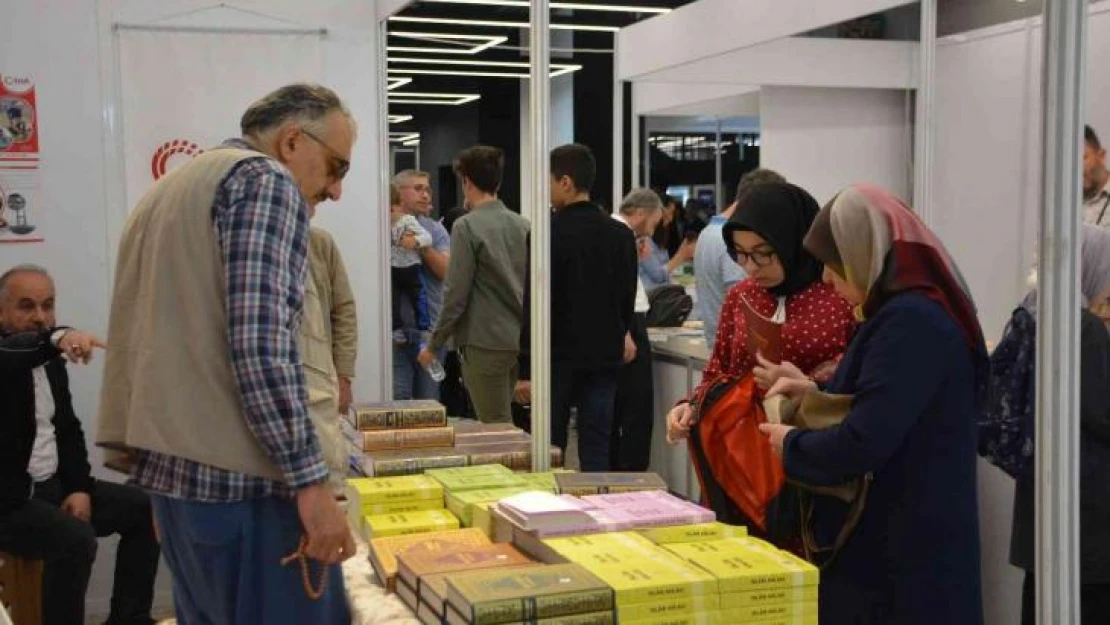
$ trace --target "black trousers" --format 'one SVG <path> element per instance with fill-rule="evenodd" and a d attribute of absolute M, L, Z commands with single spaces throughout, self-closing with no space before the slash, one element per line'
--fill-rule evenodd
<path fill-rule="evenodd" d="M 84 623 L 85 594 L 97 548 L 97 537 L 119 534 L 121 539 L 118 545 L 109 625 L 149 625 L 155 579 L 160 551 L 154 535 L 150 503 L 146 494 L 133 487 L 98 481 L 91 499 L 92 512 L 91 523 L 76 519 L 61 510 L 62 492 L 57 477 L 36 485 L 34 498 L 12 512 L 0 512 L 0 549 L 20 557 L 44 561 L 43 590 L 43 625 L 71 625 Z"/>
<path fill-rule="evenodd" d="M 642 314 L 637 314 L 630 332 L 637 348 L 636 359 L 622 367 L 618 375 L 618 383 L 611 436 L 611 455 L 613 471 L 647 472 L 649 466 L 654 418 L 654 397 L 651 346 Z"/>
<path fill-rule="evenodd" d="M 1083 625 L 1110 623 L 1110 584 L 1098 583 L 1094 584 L 1082 584 L 1080 588 L 1080 614 Z M 1022 625 L 1035 625 L 1036 621 L 1035 604 L 1036 593 L 1035 576 L 1027 570 L 1024 580 L 1022 598 L 1022 612 L 1021 621 Z"/>
<path fill-rule="evenodd" d="M 551 439 L 552 444 L 561 448 L 565 455 L 568 443 L 570 414 L 571 407 L 577 407 L 578 452 L 581 472 L 607 472 L 612 470 L 610 443 L 619 367 L 581 369 L 561 363 L 554 363 L 552 368 Z"/>

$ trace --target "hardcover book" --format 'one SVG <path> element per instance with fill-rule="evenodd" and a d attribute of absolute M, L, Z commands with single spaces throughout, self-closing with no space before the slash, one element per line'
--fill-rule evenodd
<path fill-rule="evenodd" d="M 567 615 L 523 621 L 508 622 L 502 625 L 611 625 L 615 623 L 613 611 L 601 611 L 582 614 Z M 471 625 L 469 621 L 456 610 L 450 607 L 447 611 L 447 616 L 443 622 L 449 625 Z M 711 625 L 719 625 L 715 623 Z"/>
<path fill-rule="evenodd" d="M 699 524 L 657 527 L 640 530 L 638 533 L 658 545 L 663 545 L 676 543 L 699 542 L 734 537 L 742 537 L 747 535 L 747 529 L 742 526 L 733 526 L 718 522 Z"/>
<path fill-rule="evenodd" d="M 442 404 L 433 400 L 408 400 L 376 403 L 362 403 L 353 406 L 356 413 L 356 425 L 359 430 L 375 430 L 400 428 L 442 427 L 447 425 L 446 411 Z"/>
<path fill-rule="evenodd" d="M 811 564 L 784 551 L 771 548 L 765 542 L 746 537 L 696 543 L 683 543 L 667 545 L 664 549 L 710 573 L 719 580 L 719 587 L 722 594 L 764 590 L 775 588 L 793 588 L 819 585 L 819 570 Z"/>
<path fill-rule="evenodd" d="M 478 465 L 494 463 L 503 465 L 513 470 L 526 471 L 532 468 L 532 441 L 528 441 L 481 444 L 456 444 L 456 449 L 469 455 L 470 465 Z M 562 450 L 555 446 L 550 446 L 550 462 L 552 467 L 561 467 L 563 463 Z"/>
<path fill-rule="evenodd" d="M 448 492 L 446 499 L 446 508 L 458 516 L 465 526 L 473 525 L 473 517 L 474 505 L 480 503 L 491 503 L 530 490 L 524 486 L 462 491 L 458 492 Z"/>
<path fill-rule="evenodd" d="M 431 469 L 466 466 L 469 460 L 467 455 L 452 448 L 426 448 L 428 449 L 394 450 L 367 453 L 363 460 L 363 471 L 366 475 L 374 477 L 383 477 L 419 474 Z"/>
<path fill-rule="evenodd" d="M 560 493 L 580 496 L 612 493 L 657 490 L 668 490 L 665 482 L 657 473 L 631 473 L 556 473 L 555 478 Z"/>
<path fill-rule="evenodd" d="M 745 321 L 746 331 L 746 344 L 748 353 L 752 355 L 759 354 L 769 361 L 775 364 L 780 364 L 782 360 L 782 330 L 783 324 L 766 317 L 757 312 L 746 298 L 741 298 L 743 304 L 741 310 Z"/>
<path fill-rule="evenodd" d="M 393 590 L 398 567 L 397 555 L 403 553 L 417 545 L 429 550 L 438 549 L 446 550 L 482 546 L 491 544 L 489 538 L 479 530 L 468 528 L 423 534 L 405 535 L 370 539 L 370 562 L 379 579 L 387 589 Z"/>
<path fill-rule="evenodd" d="M 484 571 L 448 578 L 447 603 L 473 625 L 495 625 L 517 621 L 530 621 L 560 616 L 613 610 L 613 591 L 603 582 L 582 567 L 572 564 L 558 565 L 537 565 L 500 570 Z"/>
<path fill-rule="evenodd" d="M 449 511 L 443 509 L 369 516 L 364 519 L 367 539 L 413 534 L 418 534 L 453 529 L 459 528 L 459 519 Z"/>
<path fill-rule="evenodd" d="M 817 602 L 819 597 L 819 586 L 803 586 L 790 588 L 771 588 L 755 591 L 750 591 L 731 593 L 722 593 L 720 597 L 720 609 L 724 611 L 751 607 L 781 604 L 810 603 Z"/>
<path fill-rule="evenodd" d="M 447 492 L 456 493 L 466 491 L 513 487 L 522 487 L 526 485 L 526 481 L 506 467 L 499 464 L 485 464 L 487 465 L 461 467 L 449 469 L 433 470 L 428 471 L 426 475 L 440 483 Z"/>
<path fill-rule="evenodd" d="M 475 547 L 470 547 L 447 550 L 433 548 L 427 549 L 417 546 L 398 556 L 398 580 L 406 583 L 420 596 L 423 590 L 422 582 L 427 576 L 455 572 L 534 564 L 535 563 L 509 544 L 492 544 Z"/>
<path fill-rule="evenodd" d="M 417 500 L 442 500 L 444 493 L 442 485 L 437 481 L 424 475 L 413 475 L 385 478 L 355 478 L 347 480 L 348 488 L 348 498 L 360 508 L 368 505 Z"/>
<path fill-rule="evenodd" d="M 608 512 L 618 521 L 624 521 L 629 525 L 636 528 L 670 525 L 684 525 L 714 522 L 716 516 L 712 511 L 681 499 L 663 491 L 641 491 L 643 492 L 615 493 L 582 497 L 584 501 Z"/>
<path fill-rule="evenodd" d="M 500 510 L 524 528 L 531 531 L 547 529 L 582 527 L 591 527 L 596 523 L 584 507 L 571 498 L 538 491 L 529 491 L 502 499 L 498 504 Z"/>
<path fill-rule="evenodd" d="M 510 423 L 486 423 L 473 419 L 452 418 L 449 423 L 455 430 L 456 435 L 462 436 L 467 435 L 496 434 L 515 433 L 528 435 L 523 430 Z"/>
<path fill-rule="evenodd" d="M 366 452 L 374 451 L 421 448 L 450 447 L 455 444 L 454 433 L 450 426 L 443 427 L 433 427 L 379 430 L 370 430 L 361 432 L 362 448 Z"/>

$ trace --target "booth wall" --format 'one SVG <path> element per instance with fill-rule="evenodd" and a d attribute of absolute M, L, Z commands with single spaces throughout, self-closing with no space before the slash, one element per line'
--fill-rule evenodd
<path fill-rule="evenodd" d="M 760 92 L 761 152 L 760 165 L 779 171 L 791 181 L 808 190 L 821 204 L 827 201 L 841 188 L 853 182 L 870 182 L 884 186 L 902 197 L 908 197 L 912 172 L 910 163 L 911 143 L 906 92 L 891 90 L 777 87 L 764 87 Z"/>
<path fill-rule="evenodd" d="M 106 333 L 114 250 L 128 209 L 117 198 L 123 198 L 119 163 L 106 156 L 105 141 L 115 140 L 105 127 L 111 116 L 104 95 L 116 92 L 116 84 L 102 84 L 101 69 L 111 66 L 112 23 L 149 21 L 158 17 L 213 5 L 206 2 L 163 2 L 156 5 L 140 0 L 60 0 L 49 2 L 5 2 L 5 22 L 13 25 L 0 40 L 3 73 L 33 75 L 37 89 L 42 161 L 39 177 L 41 207 L 33 218 L 45 242 L 0 245 L 0 268 L 30 262 L 46 266 L 56 279 L 60 323 L 81 327 L 102 335 Z M 379 203 L 377 100 L 374 76 L 377 39 L 375 4 L 353 0 L 322 0 L 306 4 L 295 0 L 239 1 L 236 5 L 310 27 L 328 27 L 332 32 L 322 42 L 325 72 L 318 79 L 340 92 L 362 125 L 342 202 L 322 206 L 318 223 L 332 232 L 343 252 L 360 307 L 360 353 L 356 394 L 365 400 L 381 397 L 380 353 L 385 331 L 379 303 L 383 287 L 374 255 L 359 252 L 373 247 L 383 237 L 371 213 Z M 102 357 L 87 367 L 71 367 L 71 385 L 75 407 L 90 440 L 93 436 L 102 372 Z M 90 617 L 107 615 L 115 553 L 115 539 L 102 540 L 87 597 Z M 101 479 L 117 480 L 121 477 L 101 468 L 101 453 L 94 446 L 90 450 L 94 473 Z M 163 569 L 159 574 L 157 603 L 165 605 L 169 597 L 169 574 Z M 202 15 L 191 18 L 190 24 L 204 24 Z M 210 25 L 221 26 L 217 16 Z"/>
<path fill-rule="evenodd" d="M 1041 28 L 1039 18 L 1030 18 L 946 38 L 939 42 L 936 57 L 936 126 L 932 223 L 957 261 L 973 293 L 987 339 L 998 341 L 1012 310 L 1027 291 L 1027 276 L 1033 265 L 1037 237 L 1041 167 Z M 984 462 L 979 475 L 981 528 L 983 544 L 984 604 L 988 625 L 1001 625 L 1019 622 L 1022 572 L 1008 564 L 1013 492 L 1012 480 Z M 1105 137 L 1110 134 L 1110 111 L 1101 105 L 1110 95 L 1110 77 L 1099 71 L 1099 60 L 1110 54 L 1110 5 L 1092 2 L 1089 26 L 1086 81 L 1087 120 Z"/>

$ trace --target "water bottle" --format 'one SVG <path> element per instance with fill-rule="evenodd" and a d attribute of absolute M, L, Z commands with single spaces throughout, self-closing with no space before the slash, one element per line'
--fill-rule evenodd
<path fill-rule="evenodd" d="M 424 368 L 433 381 L 438 383 L 443 381 L 446 376 L 445 370 L 437 358 L 433 355 L 431 362 L 426 366 Z M 421 351 L 426 347 L 426 344 L 421 344 Z"/>

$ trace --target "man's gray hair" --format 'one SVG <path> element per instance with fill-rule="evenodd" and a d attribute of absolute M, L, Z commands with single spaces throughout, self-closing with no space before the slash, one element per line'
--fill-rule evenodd
<path fill-rule="evenodd" d="M 0 274 L 0 298 L 6 297 L 6 290 L 11 278 L 18 274 L 30 273 L 40 275 L 52 280 L 51 276 L 45 268 L 39 265 L 28 263 L 14 266 L 2 274 Z"/>
<path fill-rule="evenodd" d="M 336 93 L 329 88 L 314 84 L 296 83 L 279 88 L 250 105 L 241 118 L 240 125 L 243 136 L 259 139 L 290 121 L 294 121 L 321 135 L 325 134 L 324 118 L 334 112 L 342 113 L 351 125 L 352 133 L 357 133 L 357 125 L 350 112 Z"/>
<path fill-rule="evenodd" d="M 663 204 L 658 194 L 650 189 L 641 187 L 632 189 L 623 199 L 619 207 L 619 212 L 624 215 L 630 215 L 634 213 L 638 210 L 643 210 L 649 212 L 655 212 L 663 209 Z"/>
<path fill-rule="evenodd" d="M 786 178 L 777 172 L 767 168 L 758 168 L 744 174 L 739 180 L 734 201 L 738 202 L 752 190 L 757 186 L 764 184 L 777 183 L 779 184 L 787 182 Z"/>
<path fill-rule="evenodd" d="M 412 169 L 407 169 L 397 173 L 391 181 L 399 187 L 410 186 L 414 180 L 420 178 L 430 180 L 430 174 L 426 172 Z"/>

